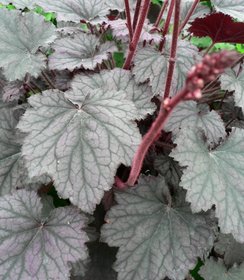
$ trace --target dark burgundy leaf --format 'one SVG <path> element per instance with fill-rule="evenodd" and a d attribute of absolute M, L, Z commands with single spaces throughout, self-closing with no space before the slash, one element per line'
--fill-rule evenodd
<path fill-rule="evenodd" d="M 195 36 L 200 37 L 208 36 L 212 39 L 214 43 L 225 42 L 233 43 L 237 43 L 244 44 L 244 23 L 239 22 L 235 22 L 229 15 L 225 15 L 221 13 L 215 13 L 203 18 L 199 18 L 195 19 L 191 26 L 188 30 Z"/>

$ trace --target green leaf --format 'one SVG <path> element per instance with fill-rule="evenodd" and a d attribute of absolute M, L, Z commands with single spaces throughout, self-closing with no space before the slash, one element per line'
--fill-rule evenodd
<path fill-rule="evenodd" d="M 213 260 L 213 257 L 205 262 L 205 265 L 201 268 L 200 273 L 206 280 L 239 280 L 244 279 L 244 264 L 238 267 L 235 266 L 227 270 L 222 261 L 220 260 L 217 262 Z"/>
<path fill-rule="evenodd" d="M 239 53 L 243 54 L 244 52 L 244 44 L 236 44 L 236 49 Z"/>
<path fill-rule="evenodd" d="M 117 258 L 114 268 L 118 273 L 118 280 L 143 280 L 148 279 L 161 280 L 167 276 L 174 280 L 183 280 L 188 273 L 188 270 L 194 266 L 198 256 L 202 256 L 211 248 L 214 236 L 212 226 L 209 225 L 209 218 L 207 214 L 192 214 L 189 206 L 184 200 L 184 192 L 180 191 L 174 200 L 170 195 L 169 190 L 162 177 L 149 177 L 143 176 L 139 181 L 137 186 L 122 192 L 116 191 L 116 200 L 118 204 L 111 209 L 105 219 L 107 223 L 102 227 L 102 240 L 106 241 L 111 246 L 119 247 Z"/>
<path fill-rule="evenodd" d="M 20 190 L 11 195 L 7 195 L 0 198 L 0 249 L 1 253 L 0 258 L 0 276 L 2 280 L 10 280 L 14 279 L 19 280 L 61 279 L 68 280 L 70 273 L 70 262 L 81 260 L 85 261 L 87 258 L 87 249 L 84 243 L 88 241 L 87 234 L 81 230 L 87 223 L 87 219 L 77 208 L 73 207 L 56 208 L 51 211 L 48 216 L 44 216 L 43 206 L 39 198 L 35 192 L 29 192 L 25 190 Z"/>
<path fill-rule="evenodd" d="M 218 217 L 221 230 L 224 233 L 232 233 L 236 240 L 240 242 L 244 242 L 244 184 L 244 130 L 237 129 L 228 137 L 224 143 L 213 150 L 209 151 L 207 146 L 203 139 L 201 134 L 189 129 L 185 129 L 176 139 L 177 146 L 170 155 L 183 166 L 187 167 L 184 171 L 181 180 L 181 186 L 187 190 L 187 201 L 191 202 L 192 211 L 197 212 L 202 210 L 206 211 L 214 205 L 216 206 L 216 216 Z"/>
<path fill-rule="evenodd" d="M 1 0 L 1 3 L 6 5 L 10 3 L 10 2 L 18 9 L 23 9 L 27 7 L 27 8 L 31 9 L 35 7 L 35 2 L 37 1 L 33 0 Z"/>
<path fill-rule="evenodd" d="M 41 71 L 46 65 L 46 57 L 39 51 L 39 47 L 44 46 L 51 42 L 56 38 L 54 25 L 47 22 L 40 16 L 31 12 L 23 14 L 18 11 L 12 11 L 0 10 L 0 67 L 3 67 L 6 78 L 11 81 L 18 79 L 22 80 L 28 72 L 33 76 L 37 77 Z"/>
<path fill-rule="evenodd" d="M 39 176 L 47 172 L 54 180 L 54 184 L 60 196 L 64 198 L 69 198 L 71 202 L 87 212 L 92 212 L 103 196 L 105 190 L 109 190 L 112 186 L 113 182 L 113 178 L 118 167 L 122 163 L 129 165 L 141 138 L 138 129 L 133 121 L 134 117 L 138 114 L 133 102 L 128 100 L 124 91 L 109 91 L 105 92 L 99 89 L 85 93 L 78 90 L 63 93 L 57 90 L 53 91 L 45 91 L 40 95 L 31 96 L 28 101 L 33 108 L 26 111 L 18 126 L 22 131 L 29 133 L 25 140 L 22 152 L 25 158 L 30 177 Z M 70 102 L 73 94 L 78 102 Z M 67 93 L 70 98 L 65 98 Z"/>
<path fill-rule="evenodd" d="M 55 51 L 52 55 L 49 56 L 49 63 L 50 69 L 54 69 L 63 70 L 65 69 L 72 70 L 83 67 L 85 69 L 94 70 L 98 64 L 101 64 L 104 60 L 108 59 L 110 53 L 117 50 L 113 42 L 108 42 L 101 44 L 98 38 L 94 35 L 90 35 L 83 33 L 79 33 L 70 38 L 66 37 L 58 40 L 52 46 Z"/>

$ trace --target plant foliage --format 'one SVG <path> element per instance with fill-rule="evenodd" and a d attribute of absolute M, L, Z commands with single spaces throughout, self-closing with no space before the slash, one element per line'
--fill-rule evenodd
<path fill-rule="evenodd" d="M 170 280 L 202 279 L 209 280 L 239 280 L 244 279 L 244 97 L 243 45 L 244 41 L 244 4 L 242 0 L 216 0 L 208 1 L 186 0 L 155 1 L 145 0 L 18 0 L 8 1 L 2 0 L 0 7 L 0 278 L 6 280 L 59 280 Z"/>

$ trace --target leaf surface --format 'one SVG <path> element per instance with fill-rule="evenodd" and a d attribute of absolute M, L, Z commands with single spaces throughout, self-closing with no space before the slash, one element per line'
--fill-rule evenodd
<path fill-rule="evenodd" d="M 163 176 L 166 182 L 167 183 L 174 186 L 174 187 L 178 187 L 182 173 L 181 169 L 178 163 L 175 161 L 170 157 L 166 155 L 161 155 L 157 156 L 154 162 L 154 168 L 158 171 L 161 176 Z"/>
<path fill-rule="evenodd" d="M 80 22 L 80 20 L 91 21 L 91 22 L 95 20 L 100 20 L 109 13 L 109 9 L 105 4 L 105 0 L 67 0 L 63 1 L 57 0 L 37 0 L 36 3 L 37 4 L 47 11 L 54 12 L 57 14 L 57 21 L 69 21 Z"/>
<path fill-rule="evenodd" d="M 122 163 L 129 165 L 141 138 L 135 123 L 132 121 L 137 114 L 137 111 L 132 101 L 127 100 L 126 95 L 123 91 L 111 91 L 103 92 L 100 88 L 86 93 L 77 90 L 74 95 L 79 97 L 78 102 L 73 103 L 66 98 L 65 94 L 72 95 L 72 92 L 49 91 L 45 91 L 40 95 L 36 95 L 29 98 L 29 102 L 33 109 L 28 109 L 20 122 L 18 126 L 22 131 L 29 133 L 24 143 L 22 152 L 25 158 L 30 177 L 38 176 L 47 173 L 53 177 L 55 186 L 60 196 L 64 198 L 69 198 L 71 202 L 87 212 L 92 212 L 96 204 L 100 202 L 104 192 L 112 187 L 113 182 L 113 178 L 118 167 Z"/>
<path fill-rule="evenodd" d="M 0 198 L 0 240 L 1 238 L 0 249 L 1 253 L 0 258 L 0 275 L 3 280 L 21 279 L 29 280 L 52 279 L 69 279 L 69 272 L 70 268 L 68 263 L 76 261 L 80 259 L 85 260 L 87 257 L 87 249 L 84 243 L 88 241 L 87 234 L 81 230 L 87 223 L 87 219 L 77 208 L 71 207 L 56 208 L 50 212 L 48 216 L 43 216 L 42 205 L 39 198 L 35 192 L 29 192 L 24 190 L 20 190 L 12 195 L 7 195 Z"/>
<path fill-rule="evenodd" d="M 35 7 L 36 5 L 35 6 L 36 1 L 34 0 L 1 0 L 1 3 L 5 5 L 7 5 L 11 2 L 17 9 L 23 9 L 27 7 L 27 8 L 31 9 Z"/>
<path fill-rule="evenodd" d="M 244 242 L 244 184 L 244 131 L 240 129 L 236 129 L 223 144 L 219 146 L 214 150 L 209 151 L 200 134 L 185 128 L 185 132 L 180 134 L 176 140 L 177 147 L 173 151 L 171 155 L 175 160 L 179 162 L 181 166 L 187 167 L 184 171 L 181 180 L 181 186 L 187 190 L 187 201 L 191 202 L 192 210 L 195 212 L 203 210 L 205 211 L 209 209 L 214 205 L 216 206 L 216 216 L 218 217 L 221 230 L 224 233 L 232 233 L 236 240 L 240 242 Z"/>
<path fill-rule="evenodd" d="M 106 4 L 107 7 L 111 10 L 116 10 L 121 11 L 121 12 L 125 10 L 125 5 L 123 0 L 115 0 L 111 1 L 109 0 L 105 0 Z M 129 0 L 130 8 L 133 8 L 136 1 L 137 0 Z"/>
<path fill-rule="evenodd" d="M 231 69 L 227 69 L 224 74 L 222 74 L 220 78 L 221 84 L 221 88 L 225 90 L 231 91 L 235 91 L 234 94 L 234 98 L 236 105 L 241 107 L 244 108 L 244 71 L 243 71 L 237 76 L 235 72 Z"/>
<path fill-rule="evenodd" d="M 83 33 L 79 33 L 70 38 L 68 37 L 62 38 L 58 40 L 54 43 L 53 47 L 55 51 L 49 58 L 49 63 L 50 69 L 55 69 L 62 70 L 67 69 L 71 71 L 82 66 L 83 68 L 91 70 L 95 69 L 97 65 L 101 63 L 108 58 L 108 53 L 118 50 L 113 43 L 109 42 L 102 44 L 100 43 L 98 38 L 94 35 L 90 35 Z"/>
<path fill-rule="evenodd" d="M 244 244 L 236 241 L 231 234 L 224 234 L 220 233 L 220 234 L 217 241 L 214 245 L 214 249 L 218 254 L 223 255 L 224 255 L 224 263 L 228 266 L 230 267 L 235 264 L 241 264 L 244 260 Z"/>
<path fill-rule="evenodd" d="M 164 89 L 167 72 L 169 53 L 170 55 L 170 37 L 167 37 L 166 41 L 165 52 L 166 53 L 162 54 L 154 48 L 150 47 L 146 47 L 139 50 L 136 55 L 134 60 L 135 66 L 132 71 L 135 76 L 136 83 L 143 83 L 149 80 L 149 83 L 152 87 L 153 95 L 162 94 Z M 179 40 L 177 53 L 177 57 L 173 79 L 172 83 L 171 96 L 176 94 L 176 92 L 182 88 L 185 82 L 186 76 L 188 72 L 195 63 L 199 58 L 198 52 L 196 47 L 185 41 Z"/>
<path fill-rule="evenodd" d="M 119 204 L 111 208 L 106 218 L 107 224 L 104 225 L 102 231 L 102 240 L 105 240 L 111 246 L 119 247 L 115 269 L 118 273 L 118 280 L 142 280 L 146 279 L 161 280 L 167 276 L 174 280 L 183 280 L 188 272 L 195 264 L 197 257 L 203 255 L 211 247 L 213 240 L 213 233 L 212 229 L 207 222 L 207 215 L 203 214 L 192 214 L 189 205 L 184 202 L 184 195 L 179 195 L 178 199 L 172 201 L 172 207 L 169 203 L 169 191 L 162 176 L 157 177 L 142 177 L 139 181 L 137 187 L 129 189 L 125 191 L 116 193 L 116 199 Z"/>
<path fill-rule="evenodd" d="M 244 21 L 244 4 L 243 0 L 212 0 L 211 2 L 216 10 L 217 12 L 221 12 L 228 15 L 241 21 Z"/>
<path fill-rule="evenodd" d="M 228 15 L 221 13 L 214 13 L 202 18 L 198 18 L 194 20 L 191 24 L 190 28 L 188 29 L 194 36 L 201 37 L 209 36 L 212 39 L 213 43 L 219 43 L 223 42 L 228 43 L 237 43 L 244 44 L 244 23 L 240 22 L 236 22 Z"/>
<path fill-rule="evenodd" d="M 24 135 L 19 133 L 15 130 L 18 120 L 14 116 L 12 108 L 1 108 L 0 113 L 0 187 L 0 195 L 7 194 L 14 190 L 19 184 L 20 180 L 20 176 L 24 169 L 20 166 L 24 163 L 21 160 L 21 143 L 23 139 Z"/>
<path fill-rule="evenodd" d="M 198 104 L 194 101 L 181 102 L 174 110 L 172 114 L 167 122 L 165 126 L 165 131 L 172 131 L 174 136 L 178 135 L 180 133 L 186 129 L 190 129 L 195 130 L 198 128 L 202 129 L 204 132 L 209 144 L 212 145 L 219 142 L 220 138 L 225 138 L 225 127 L 223 122 L 217 112 L 213 110 L 209 112 L 209 106 L 206 104 L 202 104 L 196 105 Z"/>
<path fill-rule="evenodd" d="M 139 115 L 134 118 L 142 118 L 146 116 L 146 114 L 152 114 L 155 109 L 154 104 L 150 101 L 153 95 L 149 86 L 145 85 L 137 85 L 133 77 L 129 71 L 117 68 L 110 71 L 102 71 L 98 74 L 86 75 L 88 74 L 82 74 L 76 75 L 72 81 L 71 86 L 74 90 L 71 95 L 68 92 L 66 95 L 71 101 L 78 102 L 79 100 L 79 92 L 86 94 L 95 89 L 101 88 L 104 92 L 114 90 L 119 91 L 121 90 L 126 92 L 127 99 L 132 100 L 137 108 Z M 78 96 L 76 97 L 75 93 L 78 93 Z"/>
<path fill-rule="evenodd" d="M 244 264 L 239 267 L 234 267 L 230 268 L 227 272 L 227 270 L 222 261 L 220 260 L 217 262 L 215 261 L 211 258 L 205 262 L 205 264 L 200 270 L 199 274 L 203 276 L 205 278 L 203 279 L 212 280 L 237 280 L 244 279 Z"/>
<path fill-rule="evenodd" d="M 56 36 L 55 33 L 55 28 L 52 24 L 45 21 L 43 17 L 34 13 L 30 12 L 22 14 L 18 11 L 8 11 L 1 8 L 0 13 L 0 67 L 3 67 L 6 78 L 11 81 L 18 79 L 22 80 L 25 76 L 28 73 L 36 77 L 46 65 L 46 58 L 42 53 L 38 51 L 39 47 L 46 45 L 54 40 Z"/>

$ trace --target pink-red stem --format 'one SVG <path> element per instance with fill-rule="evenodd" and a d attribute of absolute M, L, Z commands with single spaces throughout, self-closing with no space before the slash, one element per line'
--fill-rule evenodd
<path fill-rule="evenodd" d="M 159 25 L 162 18 L 164 12 L 168 4 L 169 0 L 165 0 L 163 6 L 162 6 L 158 16 L 154 24 L 154 26 L 156 29 Z"/>
<path fill-rule="evenodd" d="M 173 110 L 176 105 L 183 100 L 188 91 L 185 87 L 184 89 L 171 99 L 167 98 L 168 99 L 163 99 L 161 105 L 159 113 L 156 119 L 153 123 L 148 132 L 144 136 L 140 145 L 134 157 L 129 177 L 126 183 L 130 186 L 134 185 L 140 173 L 143 162 L 149 148 L 155 140 L 156 140 Z M 175 0 L 175 11 L 174 28 L 172 42 L 171 51 L 172 69 L 174 69 L 174 64 L 177 46 L 178 32 L 179 24 L 180 8 L 180 4 L 181 0 Z M 167 76 L 167 81 L 172 81 L 173 70 L 169 70 Z M 168 95 L 170 91 L 170 86 L 168 86 L 166 81 L 166 90 L 168 90 Z"/>
<path fill-rule="evenodd" d="M 195 0 L 187 14 L 186 17 L 181 25 L 179 29 L 179 33 L 182 31 L 189 20 L 194 11 L 195 11 L 196 7 L 198 4 L 200 0 Z"/>
<path fill-rule="evenodd" d="M 180 14 L 180 0 L 176 0 L 175 5 L 174 24 L 172 39 L 171 46 L 171 51 L 170 55 L 169 64 L 167 75 L 164 92 L 164 99 L 168 98 L 170 94 L 171 86 L 174 72 L 176 56 L 178 39 L 179 24 Z"/>
<path fill-rule="evenodd" d="M 127 23 L 127 27 L 129 32 L 130 42 L 132 39 L 133 35 L 132 24 L 131 20 L 130 7 L 129 0 L 124 0 L 125 6 L 125 10 Z"/>
<path fill-rule="evenodd" d="M 124 64 L 123 69 L 130 69 L 131 63 L 135 53 L 140 37 L 144 23 L 147 17 L 148 12 L 150 5 L 150 0 L 144 0 L 139 17 L 138 24 L 137 22 L 136 28 L 134 32 L 132 40 L 129 46 L 129 52 L 127 56 L 126 60 Z"/>
<path fill-rule="evenodd" d="M 134 32 L 136 27 L 140 11 L 141 3 L 142 0 L 137 0 L 134 14 L 133 21 L 133 32 Z"/>
<path fill-rule="evenodd" d="M 175 5 L 175 0 L 171 0 L 168 12 L 164 25 L 162 33 L 162 38 L 161 42 L 159 46 L 159 50 L 162 51 L 164 46 L 165 40 L 165 36 L 168 32 L 170 24 L 170 23 L 172 16 Z"/>

